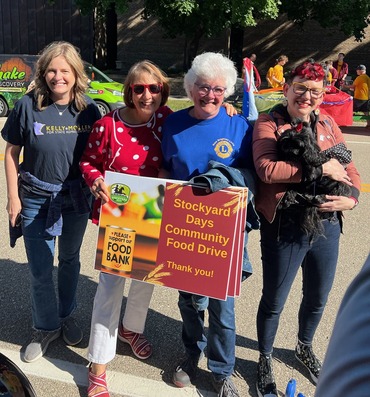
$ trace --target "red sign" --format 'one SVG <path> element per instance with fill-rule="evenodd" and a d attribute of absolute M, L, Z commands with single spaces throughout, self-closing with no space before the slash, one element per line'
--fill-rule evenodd
<path fill-rule="evenodd" d="M 96 261 L 96 268 L 106 272 L 188 292 L 220 299 L 239 295 L 244 241 L 247 189 L 234 187 L 211 193 L 204 187 L 191 185 L 184 182 L 126 175 L 107 171 L 105 180 L 109 187 L 111 201 L 102 207 Z"/>

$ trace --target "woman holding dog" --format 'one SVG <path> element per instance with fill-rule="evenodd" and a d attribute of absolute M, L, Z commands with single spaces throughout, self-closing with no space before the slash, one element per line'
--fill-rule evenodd
<path fill-rule="evenodd" d="M 253 156 L 259 180 L 259 189 L 256 198 L 256 208 L 260 212 L 261 228 L 261 244 L 263 271 L 263 290 L 257 316 L 257 331 L 260 355 L 257 371 L 257 393 L 261 397 L 267 394 L 274 396 L 278 395 L 273 373 L 272 362 L 273 345 L 279 323 L 279 319 L 293 282 L 300 267 L 303 275 L 302 298 L 298 318 L 298 342 L 295 349 L 295 356 L 308 370 L 312 379 L 316 383 L 321 367 L 321 363 L 312 350 L 312 343 L 315 332 L 321 319 L 334 278 L 338 257 L 339 238 L 341 231 L 341 212 L 353 209 L 358 203 L 360 184 L 360 177 L 355 165 L 351 161 L 345 169 L 335 157 L 318 167 L 319 180 L 323 175 L 351 186 L 352 192 L 351 197 L 337 196 L 326 196 L 327 201 L 319 205 L 323 233 L 317 237 L 306 233 L 300 227 L 300 214 L 302 207 L 295 204 L 285 209 L 278 208 L 280 202 L 291 184 L 305 183 L 305 170 L 301 163 L 279 161 L 277 144 L 280 134 L 285 130 L 292 128 L 291 121 L 297 119 L 309 123 L 321 150 L 328 149 L 344 141 L 343 135 L 334 120 L 329 116 L 320 114 L 319 107 L 325 94 L 324 83 L 325 72 L 319 63 L 306 62 L 293 69 L 282 89 L 286 100 L 283 105 L 278 105 L 268 114 L 261 114 L 255 124 L 253 136 Z"/>

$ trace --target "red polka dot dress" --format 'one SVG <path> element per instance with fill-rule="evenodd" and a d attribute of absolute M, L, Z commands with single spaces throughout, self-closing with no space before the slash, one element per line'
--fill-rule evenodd
<path fill-rule="evenodd" d="M 83 177 L 90 188 L 96 179 L 103 176 L 105 171 L 111 171 L 123 173 L 153 177 L 157 177 L 162 164 L 162 153 L 161 149 L 162 127 L 166 118 L 172 111 L 166 106 L 162 106 L 153 114 L 149 121 L 143 124 L 138 124 L 132 125 L 125 122 L 120 118 L 118 109 L 108 114 L 94 124 L 86 147 L 80 162 L 80 167 Z M 93 221 L 97 221 L 97 215 L 94 210 Z M 100 206 L 100 202 L 95 204 Z"/>

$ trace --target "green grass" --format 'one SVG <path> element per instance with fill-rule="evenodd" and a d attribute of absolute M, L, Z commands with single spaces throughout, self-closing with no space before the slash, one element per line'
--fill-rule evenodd
<path fill-rule="evenodd" d="M 167 105 L 174 111 L 180 110 L 186 108 L 190 106 L 192 106 L 193 102 L 188 99 L 171 99 L 171 97 L 168 101 Z"/>

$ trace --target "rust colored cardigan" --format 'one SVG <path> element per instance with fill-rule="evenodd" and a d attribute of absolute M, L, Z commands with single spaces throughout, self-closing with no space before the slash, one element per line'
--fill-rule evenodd
<path fill-rule="evenodd" d="M 253 156 L 257 174 L 259 178 L 256 199 L 256 209 L 263 214 L 268 221 L 272 223 L 276 214 L 277 207 L 287 189 L 289 183 L 299 183 L 302 179 L 302 167 L 300 163 L 287 162 L 278 160 L 277 145 L 278 136 L 285 130 L 291 127 L 286 118 L 276 111 L 271 114 L 260 114 L 258 119 L 255 124 L 253 134 Z M 335 122 L 330 116 L 320 114 L 317 116 L 312 114 L 312 118 L 316 119 L 317 143 L 323 151 L 341 142 L 345 143 L 343 135 L 341 131 Z M 353 162 L 351 162 L 346 169 L 350 177 L 353 184 L 352 189 L 352 196 L 358 199 L 360 188 L 360 176 Z M 285 109 L 281 107 L 282 113 L 287 113 Z"/>

